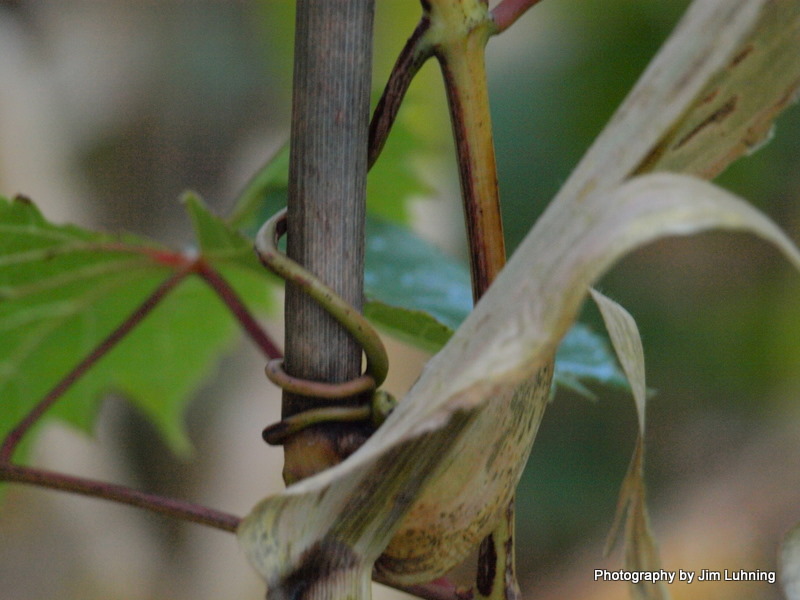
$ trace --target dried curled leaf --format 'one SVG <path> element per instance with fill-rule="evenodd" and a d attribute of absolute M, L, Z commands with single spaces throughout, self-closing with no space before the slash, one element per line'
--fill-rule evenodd
<path fill-rule="evenodd" d="M 749 42 L 788 32 L 779 44 L 756 44 L 751 55 L 766 65 L 773 54 L 797 52 L 797 10 L 773 19 L 780 3 L 763 0 L 696 0 L 675 32 L 486 295 L 440 353 L 430 361 L 419 380 L 379 432 L 345 462 L 260 503 L 243 522 L 238 535 L 243 548 L 274 594 L 291 594 L 297 573 L 304 573 L 312 585 L 338 568 L 365 574 L 389 545 L 392 550 L 380 564 L 384 577 L 400 582 L 425 581 L 442 574 L 455 562 L 471 536 L 488 528 L 516 479 L 522 463 L 541 415 L 540 387 L 559 341 L 570 327 L 591 283 L 624 254 L 661 236 L 687 234 L 711 228 L 745 229 L 772 241 L 800 269 L 800 253 L 772 222 L 747 204 L 720 189 L 691 177 L 667 174 L 630 176 L 671 166 L 676 149 L 665 142 L 681 123 L 687 123 L 709 105 L 703 95 L 712 81 L 726 83 L 734 59 Z M 739 132 L 727 136 L 695 135 L 693 156 L 680 165 L 689 172 L 705 174 L 724 167 L 750 138 Z M 760 89 L 739 78 L 725 92 L 764 96 L 775 111 L 761 119 L 757 102 L 736 104 L 742 122 L 766 123 L 793 95 L 798 82 L 792 79 Z M 630 477 L 632 506 L 628 513 L 634 559 L 653 564 L 655 548 L 635 547 L 647 534 L 641 491 Z M 503 440 L 509 420 L 519 424 L 509 442 Z M 641 472 L 641 451 L 637 453 L 631 470 Z M 325 569 L 317 569 L 320 555 L 328 556 Z"/>
<path fill-rule="evenodd" d="M 800 87 L 800 3 L 769 0 L 695 0 L 678 25 L 558 194 L 573 196 L 596 192 L 616 185 L 631 175 L 657 171 L 673 171 L 710 178 L 744 153 L 754 150 L 769 130 L 775 117 L 796 98 Z"/>
<path fill-rule="evenodd" d="M 406 540 L 404 558 L 424 567 L 414 574 L 423 582 L 451 567 L 454 556 L 436 559 L 441 550 L 470 534 L 478 520 L 490 518 L 504 496 L 509 480 L 495 482 L 486 470 L 499 471 L 516 466 L 492 463 L 490 456 L 506 432 L 487 423 L 509 419 L 498 410 L 552 358 L 553 351 L 574 320 L 591 283 L 625 253 L 662 236 L 687 234 L 715 227 L 748 230 L 774 243 L 800 270 L 800 253 L 774 224 L 747 203 L 713 185 L 691 177 L 668 174 L 653 174 L 632 179 L 614 190 L 582 199 L 584 217 L 576 220 L 569 209 L 575 198 L 554 204 L 517 251 L 503 273 L 442 351 L 430 361 L 417 383 L 379 431 L 343 464 L 288 488 L 284 494 L 265 500 L 244 520 L 238 535 L 248 557 L 270 586 L 282 586 L 286 577 L 303 565 L 310 551 L 325 542 L 347 549 L 354 561 L 371 565 L 397 534 Z M 483 495 L 483 504 L 470 506 L 472 520 L 458 512 L 467 493 Z M 502 408 L 521 420 L 531 413 L 530 405 L 512 402 Z M 434 523 L 417 521 L 421 506 L 429 506 Z M 471 524 L 467 530 L 449 526 L 452 522 Z M 470 486 L 481 481 L 485 487 Z"/>

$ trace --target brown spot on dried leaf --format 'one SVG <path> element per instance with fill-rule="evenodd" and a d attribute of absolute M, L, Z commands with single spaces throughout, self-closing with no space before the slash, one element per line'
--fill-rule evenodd
<path fill-rule="evenodd" d="M 686 134 L 673 146 L 673 150 L 678 150 L 690 141 L 704 130 L 711 126 L 721 123 L 735 111 L 738 101 L 738 96 L 734 96 L 702 121 L 690 131 Z"/>

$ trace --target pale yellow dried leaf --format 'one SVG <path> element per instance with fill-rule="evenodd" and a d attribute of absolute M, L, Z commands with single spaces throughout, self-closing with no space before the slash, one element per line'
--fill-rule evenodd
<path fill-rule="evenodd" d="M 421 378 L 379 432 L 345 462 L 260 503 L 244 521 L 238 534 L 245 553 L 270 586 L 279 585 L 311 556 L 324 555 L 340 566 L 357 564 L 365 574 L 399 530 L 405 536 L 408 562 L 423 565 L 416 574 L 407 569 L 409 578 L 429 579 L 446 570 L 461 551 L 465 539 L 487 529 L 516 482 L 546 401 L 545 384 L 555 348 L 575 317 L 591 283 L 622 255 L 659 237 L 691 233 L 717 227 L 748 230 L 773 242 L 799 267 L 800 257 L 790 241 L 767 219 L 744 202 L 701 180 L 669 174 L 645 175 L 626 182 L 634 173 L 671 166 L 670 135 L 689 121 L 715 77 L 725 83 L 725 71 L 749 40 L 781 36 L 780 45 L 762 44 L 752 52 L 765 64 L 782 52 L 793 52 L 797 42 L 795 33 L 796 10 L 783 21 L 767 17 L 783 3 L 766 0 L 695 0 L 684 19 L 495 283 L 445 348 L 427 364 Z M 681 168 L 703 174 L 732 158 L 753 136 L 712 136 L 692 135 L 696 150 Z M 737 104 L 742 122 L 757 122 L 759 132 L 784 103 L 777 90 L 785 83 L 787 103 L 795 83 L 769 78 L 764 89 L 755 83 L 739 93 L 765 95 L 775 110 L 764 118 L 747 116 L 745 108 L 758 114 L 758 101 Z M 635 549 L 645 539 L 641 520 L 634 521 L 629 546 L 641 558 L 654 548 Z M 502 442 L 509 422 L 516 421 L 518 439 Z M 491 470 L 506 466 L 508 473 L 498 479 Z M 643 505 L 629 514 L 644 516 Z M 402 559 L 404 546 L 394 550 Z"/>
<path fill-rule="evenodd" d="M 284 494 L 261 502 L 241 526 L 239 536 L 247 555 L 268 582 L 277 582 L 293 570 L 311 547 L 334 541 L 368 564 L 376 560 L 397 530 L 416 525 L 402 520 L 413 505 L 431 503 L 444 525 L 455 516 L 442 507 L 458 507 L 469 494 L 482 496 L 482 502 L 508 494 L 505 480 L 501 489 L 468 486 L 470 481 L 483 481 L 488 456 L 506 430 L 489 426 L 530 410 L 522 404 L 509 402 L 522 382 L 528 381 L 551 359 L 553 351 L 575 318 L 591 284 L 624 253 L 665 235 L 683 235 L 711 228 L 744 229 L 771 241 L 800 269 L 800 254 L 780 229 L 746 202 L 713 185 L 691 177 L 668 174 L 654 174 L 635 178 L 606 194 L 594 194 L 583 200 L 585 215 L 578 220 L 552 206 L 559 218 L 542 219 L 525 241 L 496 282 L 440 354 L 429 362 L 419 380 L 381 429 L 363 447 L 342 464 L 287 489 Z M 452 541 L 421 530 L 414 547 L 436 552 Z M 450 496 L 445 491 L 451 476 L 458 487 Z M 444 529 L 435 532 L 458 536 L 461 532 Z"/>
<path fill-rule="evenodd" d="M 590 294 L 600 310 L 606 328 L 608 332 L 614 349 L 630 385 L 635 402 L 638 416 L 640 433 L 645 434 L 645 413 L 646 391 L 644 352 L 638 328 L 634 319 L 627 310 L 617 303 L 593 288 Z"/>
<path fill-rule="evenodd" d="M 800 2 L 779 0 L 766 3 L 761 10 L 754 31 L 739 43 L 723 68 L 701 90 L 689 109 L 651 151 L 649 155 L 638 168 L 637 172 L 664 170 L 693 174 L 706 178 L 714 177 L 739 156 L 753 152 L 770 139 L 775 117 L 792 102 L 796 101 L 800 84 Z"/>

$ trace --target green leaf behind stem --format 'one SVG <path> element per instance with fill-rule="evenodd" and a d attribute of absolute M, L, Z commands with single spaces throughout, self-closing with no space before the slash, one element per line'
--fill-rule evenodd
<path fill-rule="evenodd" d="M 473 308 L 469 271 L 465 264 L 449 256 L 405 226 L 369 214 L 366 228 L 367 232 L 364 282 L 366 301 L 363 313 L 377 326 L 394 337 L 431 353 L 438 352 Z M 605 338 L 584 325 L 577 325 L 565 338 L 556 356 L 554 382 L 588 397 L 594 397 L 588 386 L 596 384 L 622 386 L 626 384 Z M 262 167 L 242 194 L 228 222 L 253 236 L 261 223 L 285 205 L 288 181 L 288 149 L 284 148 Z M 194 208 L 196 200 L 188 195 L 186 201 L 205 253 L 214 251 L 215 245 L 204 232 L 203 221 L 212 219 L 212 232 L 220 232 L 219 220 L 206 212 L 198 213 Z M 226 238 L 225 243 L 233 246 L 245 266 L 253 266 L 253 254 L 244 237 L 227 232 L 221 235 L 234 237 L 233 241 Z"/>
<path fill-rule="evenodd" d="M 246 554 L 270 585 L 283 585 L 284 577 L 304 566 L 304 555 L 323 541 L 351 548 L 362 561 L 374 561 L 396 533 L 408 543 L 394 553 L 425 566 L 416 573 L 395 568 L 392 574 L 403 574 L 399 581 L 411 584 L 414 573 L 425 581 L 449 569 L 460 556 L 449 551 L 468 547 L 473 534 L 481 535 L 483 519 L 491 520 L 493 501 L 501 505 L 510 488 L 504 479 L 491 479 L 491 473 L 504 473 L 506 465 L 494 464 L 495 441 L 506 439 L 506 429 L 493 421 L 515 415 L 523 421 L 543 400 L 541 395 L 515 403 L 516 393 L 546 363 L 576 317 L 590 284 L 628 251 L 663 236 L 690 233 L 716 227 L 748 230 L 775 243 L 800 270 L 800 253 L 775 225 L 746 203 L 715 186 L 690 177 L 666 174 L 637 177 L 610 191 L 579 197 L 563 196 L 555 202 L 526 239 L 494 285 L 440 353 L 429 362 L 419 380 L 375 436 L 345 462 L 260 503 L 241 525 L 238 535 Z M 449 549 L 440 564 L 429 562 L 429 554 L 439 550 Z M 576 202 L 586 211 L 583 219 L 572 218 Z M 424 538 L 414 537 L 414 531 L 427 532 Z M 309 520 L 309 513 L 325 516 Z M 408 510 L 410 522 L 402 522 Z"/>

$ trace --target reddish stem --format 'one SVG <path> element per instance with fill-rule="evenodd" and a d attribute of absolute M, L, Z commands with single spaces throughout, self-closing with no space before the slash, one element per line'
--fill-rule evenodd
<path fill-rule="evenodd" d="M 542 0 L 504 0 L 490 11 L 496 26 L 494 33 L 500 33 L 504 31 L 509 27 L 529 9 L 540 2 Z"/>
<path fill-rule="evenodd" d="M 0 450 L 0 464 L 9 463 L 15 450 L 22 438 L 51 406 L 79 379 L 149 314 L 172 289 L 185 278 L 190 271 L 188 267 L 176 272 L 158 286 L 154 292 L 119 326 L 113 331 L 97 346 L 73 369 L 60 380 L 47 394 L 18 424 L 6 437 Z"/>
<path fill-rule="evenodd" d="M 424 63 L 434 53 L 431 44 L 426 44 L 423 38 L 430 27 L 430 22 L 426 15 L 417 26 L 411 36 L 407 41 L 394 65 L 387 83 L 373 114 L 370 124 L 368 158 L 368 170 L 372 167 L 380 154 L 391 130 L 403 99 L 414 77 Z"/>
<path fill-rule="evenodd" d="M 183 520 L 229 532 L 235 533 L 241 520 L 239 517 L 217 510 L 183 501 L 146 493 L 124 486 L 27 467 L 10 464 L 0 465 L 0 480 L 31 485 L 108 500 L 147 510 L 164 516 Z M 473 594 L 468 590 L 460 589 L 444 580 L 429 583 L 406 586 L 384 582 L 378 575 L 375 580 L 391 587 L 414 595 L 426 600 L 470 600 Z"/>
<path fill-rule="evenodd" d="M 502 224 L 486 74 L 484 59 L 485 33 L 476 30 L 461 40 L 439 48 L 437 52 L 446 88 L 457 155 L 469 250 L 473 295 L 475 302 L 484 294 L 505 264 L 505 247 Z"/>
<path fill-rule="evenodd" d="M 264 354 L 271 359 L 282 358 L 282 353 L 274 342 L 249 311 L 234 290 L 222 276 L 212 267 L 201 258 L 195 265 L 195 271 L 216 293 L 239 322 L 247 334 Z"/>
<path fill-rule="evenodd" d="M 109 500 L 148 510 L 166 516 L 180 519 L 212 527 L 229 532 L 235 532 L 240 521 L 238 517 L 206 507 L 143 492 L 124 486 L 11 464 L 2 464 L 0 468 L 0 480 L 27 484 Z"/>
<path fill-rule="evenodd" d="M 143 249 L 142 253 L 148 255 L 160 264 L 181 268 L 167 279 L 119 326 L 71 371 L 61 379 L 6 437 L 0 450 L 0 481 L 25 484 L 107 500 L 147 510 L 164 516 L 183 520 L 229 532 L 236 532 L 241 519 L 237 516 L 200 505 L 144 492 L 125 486 L 11 463 L 11 459 L 20 441 L 42 416 L 65 392 L 134 328 L 189 274 L 196 273 L 215 291 L 263 353 L 271 358 L 281 358 L 281 352 L 249 311 L 233 289 L 221 275 L 202 258 L 192 261 L 180 253 L 166 252 L 153 252 Z M 470 592 L 436 582 L 411 586 L 387 585 L 415 595 L 425 600 L 467 600 L 472 597 Z M 119 246 L 105 249 L 138 252 L 139 248 Z"/>

